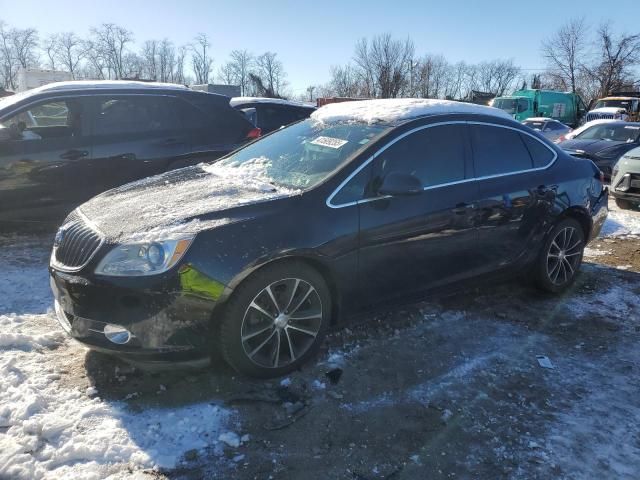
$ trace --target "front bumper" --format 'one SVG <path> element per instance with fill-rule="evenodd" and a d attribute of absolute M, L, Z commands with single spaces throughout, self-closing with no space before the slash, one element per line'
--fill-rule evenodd
<path fill-rule="evenodd" d="M 120 279 L 90 278 L 77 274 L 67 274 L 50 267 L 50 282 L 55 300 L 57 317 L 62 327 L 69 335 L 92 349 L 116 355 L 126 360 L 142 364 L 171 362 L 188 363 L 209 358 L 211 351 L 214 313 L 218 304 L 215 294 L 218 290 L 194 289 L 192 284 L 184 279 L 193 278 L 193 268 L 184 265 L 170 278 L 132 278 Z M 122 326 L 132 334 L 130 340 L 123 344 L 116 344 L 105 336 L 104 329 L 107 324 Z"/>
<path fill-rule="evenodd" d="M 612 196 L 616 198 L 638 202 L 640 199 L 640 174 L 634 173 L 625 173 L 623 174 L 617 174 L 615 178 L 612 179 L 611 192 Z"/>

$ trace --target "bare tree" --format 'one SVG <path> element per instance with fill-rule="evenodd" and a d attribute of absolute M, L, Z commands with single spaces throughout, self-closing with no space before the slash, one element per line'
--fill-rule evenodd
<path fill-rule="evenodd" d="M 38 62 L 38 51 L 39 43 L 37 30 L 30 28 L 25 29 L 12 29 L 10 33 L 16 60 L 17 60 L 19 67 L 26 69 L 36 66 Z"/>
<path fill-rule="evenodd" d="M 602 96 L 606 95 L 613 90 L 620 88 L 631 75 L 631 68 L 640 63 L 640 34 L 621 34 L 617 36 L 613 34 L 610 23 L 605 23 L 600 26 L 597 32 L 597 41 L 599 60 L 590 70 L 592 76 L 596 77 L 600 85 L 600 90 L 599 94 Z"/>
<path fill-rule="evenodd" d="M 410 62 L 414 53 L 414 44 L 408 37 L 405 41 L 394 40 L 389 33 L 374 37 L 370 43 L 365 39 L 361 39 L 356 45 L 354 60 L 360 72 L 368 96 L 387 98 L 393 98 L 398 96 L 409 80 Z"/>
<path fill-rule="evenodd" d="M 95 48 L 105 62 L 107 70 L 107 77 L 118 79 L 125 77 L 125 56 L 127 53 L 127 45 L 133 42 L 133 33 L 126 29 L 111 23 L 106 23 L 98 27 L 91 30 L 93 38 L 93 48 Z"/>
<path fill-rule="evenodd" d="M 256 69 L 255 74 L 261 81 L 262 88 L 265 96 L 277 98 L 282 96 L 282 91 L 287 84 L 285 79 L 286 75 L 282 62 L 277 58 L 277 54 L 273 52 L 266 52 L 256 58 Z"/>
<path fill-rule="evenodd" d="M 173 78 L 173 82 L 181 84 L 189 83 L 185 77 L 184 68 L 185 70 L 185 61 L 187 54 L 188 48 L 185 46 L 181 46 L 177 48 L 176 56 L 176 60 Z"/>
<path fill-rule="evenodd" d="M 159 46 L 158 53 L 160 81 L 165 82 L 170 82 L 174 81 L 174 71 L 176 64 L 176 53 L 174 44 L 166 38 L 162 40 Z"/>
<path fill-rule="evenodd" d="M 157 64 L 158 60 L 158 40 L 148 40 L 144 42 L 141 51 L 141 56 L 144 62 L 144 67 L 143 74 L 144 78 L 151 80 L 158 80 L 158 68 Z"/>
<path fill-rule="evenodd" d="M 415 69 L 418 75 L 413 75 L 414 79 L 414 90 L 417 95 L 424 98 L 439 98 L 444 96 L 449 72 L 449 64 L 443 56 L 426 55 L 423 59 L 416 64 Z"/>
<path fill-rule="evenodd" d="M 11 33 L 4 22 L 0 21 L 0 59 L 2 66 L 2 82 L 4 88 L 15 89 L 16 87 L 16 79 L 19 66 L 14 50 Z"/>
<path fill-rule="evenodd" d="M 252 70 L 254 66 L 254 58 L 252 54 L 246 50 L 233 50 L 230 55 L 231 59 L 229 63 L 234 77 L 233 82 L 241 87 L 241 95 L 247 95 L 251 84 L 249 74 Z"/>
<path fill-rule="evenodd" d="M 43 40 L 42 45 L 42 51 L 43 49 L 48 59 L 47 65 L 50 70 L 56 70 L 56 66 L 58 45 L 58 35 L 54 34 L 48 36 Z"/>
<path fill-rule="evenodd" d="M 348 63 L 345 67 L 336 66 L 332 66 L 330 70 L 331 74 L 331 79 L 328 86 L 328 91 L 323 95 L 327 96 L 327 94 L 342 97 L 358 97 L 362 89 L 359 83 L 358 75 L 353 66 Z"/>
<path fill-rule="evenodd" d="M 232 67 L 231 62 L 226 62 L 219 67 L 218 74 L 219 81 L 224 84 L 229 85 L 234 85 L 236 82 L 236 77 Z"/>
<path fill-rule="evenodd" d="M 212 68 L 213 61 L 208 51 L 210 44 L 207 35 L 203 33 L 199 33 L 195 38 L 195 42 L 191 45 L 192 51 L 192 65 L 194 73 L 196 77 L 196 83 L 201 84 L 205 84 L 209 83 L 209 78 Z"/>
<path fill-rule="evenodd" d="M 583 67 L 583 61 L 587 47 L 586 37 L 588 34 L 588 29 L 586 24 L 584 18 L 576 18 L 569 21 L 565 24 L 550 38 L 542 42 L 542 53 L 548 65 L 550 74 L 554 75 L 564 83 L 564 89 L 568 88 L 575 93 L 578 89 L 578 80 L 580 71 Z"/>
<path fill-rule="evenodd" d="M 485 92 L 489 92 L 497 96 L 503 95 L 507 90 L 511 88 L 518 77 L 520 73 L 520 68 L 516 66 L 512 60 L 494 60 L 479 63 L 477 66 L 476 75 L 476 79 L 479 89 Z"/>
<path fill-rule="evenodd" d="M 78 67 L 83 58 L 85 58 L 86 54 L 82 41 L 74 32 L 64 32 L 56 36 L 56 42 L 55 57 L 64 67 L 71 74 L 73 79 L 77 79 Z"/>

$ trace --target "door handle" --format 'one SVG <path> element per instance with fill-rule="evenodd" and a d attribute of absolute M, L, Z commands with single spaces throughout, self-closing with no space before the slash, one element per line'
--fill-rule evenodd
<path fill-rule="evenodd" d="M 61 154 L 60 157 L 62 159 L 71 160 L 75 160 L 88 156 L 89 152 L 86 150 L 77 150 L 73 149 L 68 151 Z"/>

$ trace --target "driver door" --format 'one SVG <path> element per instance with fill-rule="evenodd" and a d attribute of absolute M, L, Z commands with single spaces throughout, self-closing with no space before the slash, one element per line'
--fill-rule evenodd
<path fill-rule="evenodd" d="M 462 122 L 436 126 L 428 126 L 396 141 L 377 154 L 374 160 L 374 185 L 381 185 L 389 173 L 394 172 L 414 175 L 422 184 L 425 191 L 414 195 L 382 197 L 359 203 L 360 228 L 359 274 L 365 302 L 372 303 L 447 283 L 473 275 L 478 265 L 476 252 L 477 234 L 474 224 L 475 213 L 473 201 L 476 196 L 476 185 L 472 178 L 471 156 L 466 124 Z"/>

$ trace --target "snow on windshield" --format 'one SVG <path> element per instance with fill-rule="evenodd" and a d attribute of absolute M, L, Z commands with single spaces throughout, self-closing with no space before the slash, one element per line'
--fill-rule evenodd
<path fill-rule="evenodd" d="M 435 114 L 468 113 L 489 115 L 504 118 L 511 118 L 505 111 L 496 108 L 480 105 L 446 100 L 402 98 L 404 99 L 381 99 L 345 102 L 326 105 L 315 111 L 310 117 L 316 121 L 323 123 L 346 122 L 361 122 L 370 124 L 377 123 L 394 123 L 415 118 L 426 115 Z"/>

